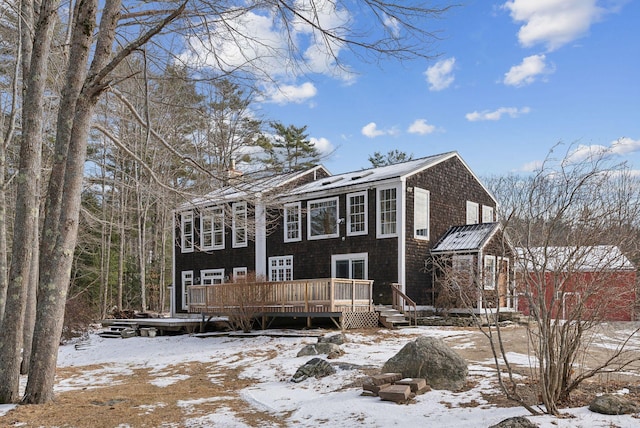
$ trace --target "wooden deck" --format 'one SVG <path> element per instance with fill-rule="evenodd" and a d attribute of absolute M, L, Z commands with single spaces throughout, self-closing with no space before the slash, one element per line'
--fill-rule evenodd
<path fill-rule="evenodd" d="M 256 282 L 190 286 L 188 290 L 189 312 L 213 315 L 225 315 L 239 311 L 252 314 L 257 318 L 262 317 L 264 322 L 264 317 L 305 317 L 309 319 L 319 317 L 340 318 L 340 326 L 346 329 L 345 320 L 352 328 L 363 327 L 373 324 L 375 312 L 373 304 L 373 281 L 331 278 L 321 279 L 295 280 L 276 282 Z"/>

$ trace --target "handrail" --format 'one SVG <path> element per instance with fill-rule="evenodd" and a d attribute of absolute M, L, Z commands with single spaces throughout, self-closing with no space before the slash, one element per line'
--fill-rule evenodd
<path fill-rule="evenodd" d="M 415 302 L 409 297 L 399 289 L 400 284 L 396 283 L 391 283 L 392 295 L 392 307 L 397 310 L 406 315 L 405 306 L 409 306 L 413 308 L 413 313 L 412 317 L 410 317 L 413 321 L 413 325 L 417 325 L 417 306 Z"/>

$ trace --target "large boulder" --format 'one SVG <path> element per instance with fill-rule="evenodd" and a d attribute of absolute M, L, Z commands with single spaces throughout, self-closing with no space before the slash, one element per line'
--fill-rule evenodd
<path fill-rule="evenodd" d="M 433 389 L 458 390 L 464 387 L 468 373 L 467 362 L 440 339 L 431 337 L 421 337 L 407 344 L 393 357 L 386 362 L 382 368 L 382 372 L 399 372 L 406 378 L 426 378 L 428 383 Z"/>
<path fill-rule="evenodd" d="M 640 405 L 637 403 L 631 400 L 618 395 L 609 394 L 605 394 L 595 398 L 589 406 L 589 410 L 597 413 L 609 415 L 616 415 L 637 413 L 640 412 Z"/>
<path fill-rule="evenodd" d="M 497 424 L 491 426 L 488 428 L 536 428 L 539 426 L 524 417 L 512 417 L 506 419 L 502 421 Z"/>
<path fill-rule="evenodd" d="M 319 378 L 325 377 L 335 373 L 335 368 L 331 366 L 328 362 L 320 358 L 313 358 L 306 363 L 298 369 L 290 381 L 297 383 L 301 382 L 305 380 L 310 377 Z"/>
<path fill-rule="evenodd" d="M 305 356 L 321 355 L 322 354 L 327 355 L 329 359 L 336 358 L 344 354 L 341 348 L 337 344 L 325 342 L 320 343 L 312 344 L 307 345 L 299 351 L 297 355 L 298 357 Z"/>

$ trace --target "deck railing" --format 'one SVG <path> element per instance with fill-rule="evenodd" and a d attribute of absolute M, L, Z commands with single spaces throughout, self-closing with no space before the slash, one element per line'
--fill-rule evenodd
<path fill-rule="evenodd" d="M 273 282 L 260 282 L 234 283 L 207 285 L 194 285 L 188 287 L 189 312 L 202 313 L 224 313 L 236 308 L 251 309 L 264 313 L 279 312 L 373 312 L 373 280 L 364 280 L 327 278 Z"/>

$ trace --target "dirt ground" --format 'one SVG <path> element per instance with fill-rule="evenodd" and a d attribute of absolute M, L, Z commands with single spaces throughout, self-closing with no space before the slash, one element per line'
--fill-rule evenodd
<path fill-rule="evenodd" d="M 168 388 L 159 387 L 150 383 L 152 369 L 138 368 L 132 373 L 114 379 L 114 386 L 87 389 L 58 393 L 55 402 L 45 405 L 21 405 L 0 418 L 0 427 L 92 427 L 96 428 L 131 427 L 179 427 L 185 419 L 207 414 L 212 407 L 224 405 L 230 409 L 249 426 L 286 426 L 281 415 L 277 418 L 268 412 L 262 412 L 247 406 L 238 393 L 251 384 L 251 379 L 238 378 L 238 370 L 225 367 L 223 371 L 213 363 L 203 363 L 195 362 L 166 368 L 171 375 L 183 375 L 184 379 Z M 636 399 L 640 399 L 640 377 L 620 375 L 611 375 L 587 383 L 573 395 L 570 406 L 582 406 L 598 392 L 611 392 L 626 386 Z M 457 328 L 462 334 L 444 340 L 470 363 L 489 360 L 493 356 L 485 335 L 474 329 Z M 510 351 L 526 355 L 529 347 L 525 328 L 520 326 L 510 326 L 502 329 L 504 342 L 509 344 Z M 57 369 L 58 380 L 79 376 L 84 372 L 99 369 L 100 365 Z M 593 346 L 585 363 L 590 364 L 607 357 L 607 348 Z M 386 335 L 395 334 L 385 329 L 375 330 L 358 330 L 358 334 L 371 334 L 371 342 L 383 341 Z M 188 410 L 179 404 L 179 400 L 194 400 L 214 396 L 220 396 L 215 402 L 207 401 L 192 405 Z M 515 406 L 499 395 L 485 399 L 500 406 Z M 214 372 L 219 375 L 215 384 L 211 382 L 208 374 Z M 626 371 L 640 373 L 640 367 L 635 367 Z M 521 374 L 528 375 L 528 369 L 520 367 Z M 276 352 L 258 349 L 254 352 Z M 370 373 L 363 372 L 363 379 Z"/>

